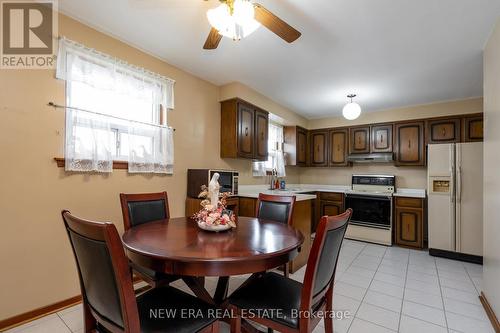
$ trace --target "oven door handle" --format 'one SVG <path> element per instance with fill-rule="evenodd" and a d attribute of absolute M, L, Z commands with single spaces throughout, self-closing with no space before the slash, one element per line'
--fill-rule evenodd
<path fill-rule="evenodd" d="M 363 194 L 352 194 L 346 193 L 345 196 L 350 198 L 361 199 L 377 200 L 382 201 L 392 201 L 392 197 L 390 196 L 368 195 L 370 194 L 365 195 Z"/>

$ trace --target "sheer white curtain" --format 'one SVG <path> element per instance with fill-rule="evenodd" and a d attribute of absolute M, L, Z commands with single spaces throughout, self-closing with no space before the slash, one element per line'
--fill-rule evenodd
<path fill-rule="evenodd" d="M 286 177 L 285 161 L 283 149 L 284 135 L 283 131 L 283 127 L 275 124 L 269 124 L 269 136 L 268 147 L 270 158 L 272 162 L 272 168 L 276 170 L 278 177 Z"/>
<path fill-rule="evenodd" d="M 265 176 L 267 170 L 276 169 L 278 177 L 286 177 L 285 162 L 283 147 L 284 137 L 283 130 L 282 126 L 270 123 L 268 133 L 268 160 L 264 162 L 253 162 L 252 166 L 252 170 L 253 176 Z"/>
<path fill-rule="evenodd" d="M 67 171 L 87 171 L 112 172 L 112 160 L 125 160 L 129 162 L 129 172 L 173 173 L 173 130 L 160 124 L 162 106 L 167 110 L 174 109 L 174 94 L 173 90 L 175 81 L 129 64 L 69 40 L 62 38 L 59 42 L 56 77 L 60 79 L 66 80 L 67 98 L 66 137 L 65 157 Z"/>
<path fill-rule="evenodd" d="M 173 130 L 170 128 L 158 126 L 139 125 L 129 126 L 128 132 L 129 136 L 128 145 L 129 143 L 129 172 L 138 173 L 173 173 L 173 159 L 174 155 L 173 146 Z"/>
<path fill-rule="evenodd" d="M 91 115 L 87 112 L 75 110 L 68 110 L 66 116 L 65 159 L 65 169 L 69 171 L 83 171 L 112 172 L 113 162 L 113 156 L 112 152 L 113 146 L 113 133 L 111 130 L 109 120 L 104 116 Z"/>

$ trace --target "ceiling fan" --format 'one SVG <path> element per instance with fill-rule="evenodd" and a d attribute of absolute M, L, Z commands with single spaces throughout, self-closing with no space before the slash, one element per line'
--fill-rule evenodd
<path fill-rule="evenodd" d="M 208 10 L 207 17 L 212 27 L 203 47 L 206 50 L 216 49 L 223 36 L 225 36 L 234 40 L 239 40 L 247 36 L 256 30 L 261 24 L 287 42 L 291 43 L 300 37 L 301 33 L 258 3 L 254 3 L 249 0 L 218 0 L 222 3 L 218 7 Z"/>

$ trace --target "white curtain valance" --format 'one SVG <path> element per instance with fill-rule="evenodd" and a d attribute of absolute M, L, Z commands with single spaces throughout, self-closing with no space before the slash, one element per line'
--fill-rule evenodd
<path fill-rule="evenodd" d="M 85 83 L 98 88 L 109 90 L 117 90 L 123 94 L 129 94 L 140 97 L 141 93 L 145 92 L 149 92 L 151 87 L 156 87 L 155 99 L 157 103 L 163 105 L 170 110 L 174 109 L 174 89 L 175 81 L 169 78 L 139 67 L 133 65 L 78 43 L 63 37 L 59 39 L 59 46 L 56 69 L 56 78 L 60 79 Z"/>

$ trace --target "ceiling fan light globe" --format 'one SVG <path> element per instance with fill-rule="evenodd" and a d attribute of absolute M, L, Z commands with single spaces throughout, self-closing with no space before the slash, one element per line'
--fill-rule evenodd
<path fill-rule="evenodd" d="M 256 29 L 260 27 L 260 23 L 254 19 L 255 13 L 253 4 L 247 0 L 236 0 L 234 3 L 234 10 L 233 15 L 231 15 L 229 6 L 224 3 L 213 9 L 207 10 L 207 17 L 210 25 L 218 31 L 221 35 L 235 40 L 239 40 L 253 33 Z"/>
<path fill-rule="evenodd" d="M 354 102 L 350 102 L 345 105 L 342 112 L 344 117 L 348 120 L 352 120 L 356 119 L 360 116 L 361 112 L 361 108 L 360 105 Z"/>
<path fill-rule="evenodd" d="M 236 23 L 240 24 L 241 25 L 246 22 L 250 20 L 254 20 L 255 12 L 253 4 L 248 1 L 242 0 L 236 0 L 234 3 L 234 11 L 233 15 L 235 18 Z"/>
<path fill-rule="evenodd" d="M 224 31 L 230 23 L 232 19 L 230 13 L 229 7 L 224 3 L 213 9 L 207 10 L 207 17 L 210 25 L 216 29 L 220 32 Z"/>

